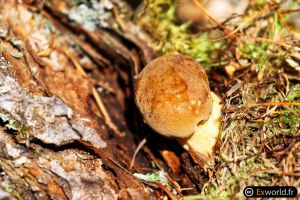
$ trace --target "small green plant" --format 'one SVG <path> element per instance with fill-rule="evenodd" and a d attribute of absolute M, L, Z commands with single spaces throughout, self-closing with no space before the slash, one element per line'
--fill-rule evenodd
<path fill-rule="evenodd" d="M 175 11 L 175 0 L 157 0 L 155 1 L 151 1 L 147 4 L 146 8 L 140 16 L 136 19 L 138 23 L 142 25 L 145 30 L 150 34 L 153 41 L 152 47 L 160 54 L 180 53 L 183 54 L 188 55 L 196 59 L 204 68 L 208 70 L 212 67 L 219 66 L 222 64 L 222 59 L 220 55 L 220 51 L 224 45 L 224 41 L 216 41 L 209 39 L 208 34 L 206 33 L 201 33 L 193 34 L 190 30 L 190 23 L 183 24 L 179 24 L 176 22 Z"/>
<path fill-rule="evenodd" d="M 257 71 L 263 70 L 264 67 L 267 63 L 269 59 L 268 52 L 267 54 L 267 49 L 269 45 L 268 43 L 257 43 L 251 42 L 249 43 L 243 43 L 241 48 L 240 49 L 243 54 L 244 58 L 249 59 L 251 63 L 253 63 L 256 67 Z"/>

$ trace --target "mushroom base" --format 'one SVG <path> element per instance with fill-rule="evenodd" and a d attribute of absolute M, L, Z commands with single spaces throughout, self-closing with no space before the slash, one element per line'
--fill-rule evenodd
<path fill-rule="evenodd" d="M 211 93 L 213 101 L 213 107 L 212 112 L 208 120 L 198 125 L 194 134 L 187 138 L 181 139 L 177 139 L 178 141 L 190 154 L 193 157 L 194 161 L 201 165 L 210 165 L 211 157 L 213 153 L 213 149 L 215 145 L 220 131 L 221 125 L 221 110 L 222 106 L 220 103 L 221 101 L 217 95 L 212 92 Z"/>

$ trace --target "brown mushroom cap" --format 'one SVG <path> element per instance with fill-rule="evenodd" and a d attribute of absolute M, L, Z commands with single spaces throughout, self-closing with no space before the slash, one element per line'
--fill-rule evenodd
<path fill-rule="evenodd" d="M 160 134 L 171 137 L 179 137 L 181 138 L 190 136 L 195 130 L 198 123 L 208 119 L 212 109 L 212 100 L 210 92 L 208 80 L 204 70 L 193 58 L 182 55 L 165 55 L 150 62 L 140 73 L 135 86 L 135 93 L 136 103 L 142 114 L 146 123 Z"/>

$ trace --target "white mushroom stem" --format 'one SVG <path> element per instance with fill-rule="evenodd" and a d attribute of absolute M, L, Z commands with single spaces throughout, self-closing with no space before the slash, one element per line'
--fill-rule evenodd
<path fill-rule="evenodd" d="M 190 154 L 193 158 L 196 163 L 201 164 L 205 164 L 210 165 L 211 158 L 213 153 L 213 149 L 215 145 L 220 131 L 221 125 L 221 109 L 222 107 L 221 102 L 218 96 L 212 92 L 211 93 L 213 101 L 213 105 L 212 112 L 208 120 L 198 125 L 194 134 L 187 138 L 182 139 L 178 139 L 179 143 L 187 150 L 188 150 Z"/>

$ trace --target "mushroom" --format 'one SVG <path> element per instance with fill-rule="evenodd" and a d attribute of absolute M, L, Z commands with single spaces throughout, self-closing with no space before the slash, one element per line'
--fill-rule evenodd
<path fill-rule="evenodd" d="M 184 148 L 188 150 L 196 162 L 200 163 L 207 162 L 212 153 L 220 127 L 220 123 L 221 109 L 220 100 L 215 94 L 210 91 L 208 80 L 204 69 L 193 58 L 183 55 L 168 55 L 162 56 L 148 63 L 139 75 L 135 85 L 135 101 L 146 123 L 158 133 L 167 137 L 175 137 Z"/>

